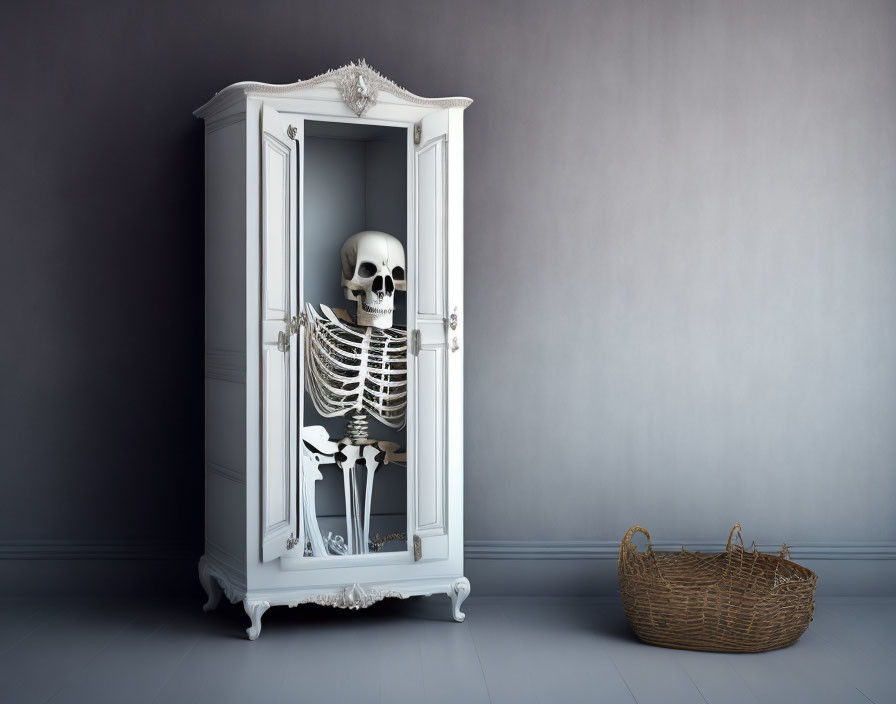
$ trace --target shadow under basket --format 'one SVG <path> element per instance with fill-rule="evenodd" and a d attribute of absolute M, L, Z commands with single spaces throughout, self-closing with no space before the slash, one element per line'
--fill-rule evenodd
<path fill-rule="evenodd" d="M 798 640 L 813 619 L 816 573 L 790 561 L 786 545 L 777 556 L 744 549 L 740 534 L 741 525 L 735 525 L 730 533 L 724 554 L 702 554 L 688 551 L 654 552 L 648 532 L 639 526 L 631 527 L 621 543 L 618 561 L 618 575 L 621 598 L 628 621 L 638 638 L 648 644 L 679 649 L 724 652 L 760 652 L 789 646 Z M 630 541 L 636 531 L 647 536 L 648 548 L 645 554 Z M 736 531 L 739 544 L 731 544 Z"/>

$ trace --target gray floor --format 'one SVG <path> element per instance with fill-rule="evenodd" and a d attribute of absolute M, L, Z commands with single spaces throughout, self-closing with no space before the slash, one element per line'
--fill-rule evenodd
<path fill-rule="evenodd" d="M 166 602 L 9 599 L 0 602 L 0 703 L 204 702 L 417 703 L 637 702 L 641 704 L 773 702 L 894 703 L 896 694 L 896 599 L 819 599 L 814 623 L 796 646 L 770 654 L 744 655 L 694 653 L 649 647 L 633 640 L 616 599 L 468 599 L 465 624 L 448 621 L 449 605 L 445 597 L 381 603 L 364 612 L 342 612 L 314 606 L 270 609 L 264 617 L 262 637 L 254 643 L 245 640 L 246 619 L 241 608 L 228 605 L 211 614 L 202 614 L 197 600 L 174 600 Z"/>

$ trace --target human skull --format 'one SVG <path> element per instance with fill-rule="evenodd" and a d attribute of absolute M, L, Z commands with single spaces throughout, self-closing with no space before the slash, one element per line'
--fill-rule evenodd
<path fill-rule="evenodd" d="M 392 235 L 377 231 L 362 231 L 348 238 L 341 249 L 342 285 L 346 299 L 357 301 L 357 321 L 359 325 L 385 329 L 392 327 L 395 290 L 406 291 L 405 253 L 401 242 Z"/>

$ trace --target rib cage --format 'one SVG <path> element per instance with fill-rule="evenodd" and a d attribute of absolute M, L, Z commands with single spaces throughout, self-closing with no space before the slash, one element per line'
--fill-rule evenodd
<path fill-rule="evenodd" d="M 306 328 L 305 373 L 306 387 L 317 410 L 324 417 L 344 416 L 365 411 L 388 427 L 399 428 L 404 427 L 407 401 L 407 331 L 400 328 L 381 329 L 370 327 L 361 327 L 341 321 L 328 306 L 321 305 L 319 315 L 312 305 L 306 304 Z"/>

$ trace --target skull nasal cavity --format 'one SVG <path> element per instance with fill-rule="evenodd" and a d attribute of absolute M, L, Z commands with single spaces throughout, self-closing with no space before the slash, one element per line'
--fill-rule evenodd
<path fill-rule="evenodd" d="M 372 284 L 372 290 L 376 293 L 380 293 L 383 289 L 383 280 L 382 276 L 377 275 Z"/>
<path fill-rule="evenodd" d="M 385 278 L 385 286 L 386 294 L 390 296 L 393 294 L 395 288 L 393 282 L 392 277 L 387 275 Z"/>

